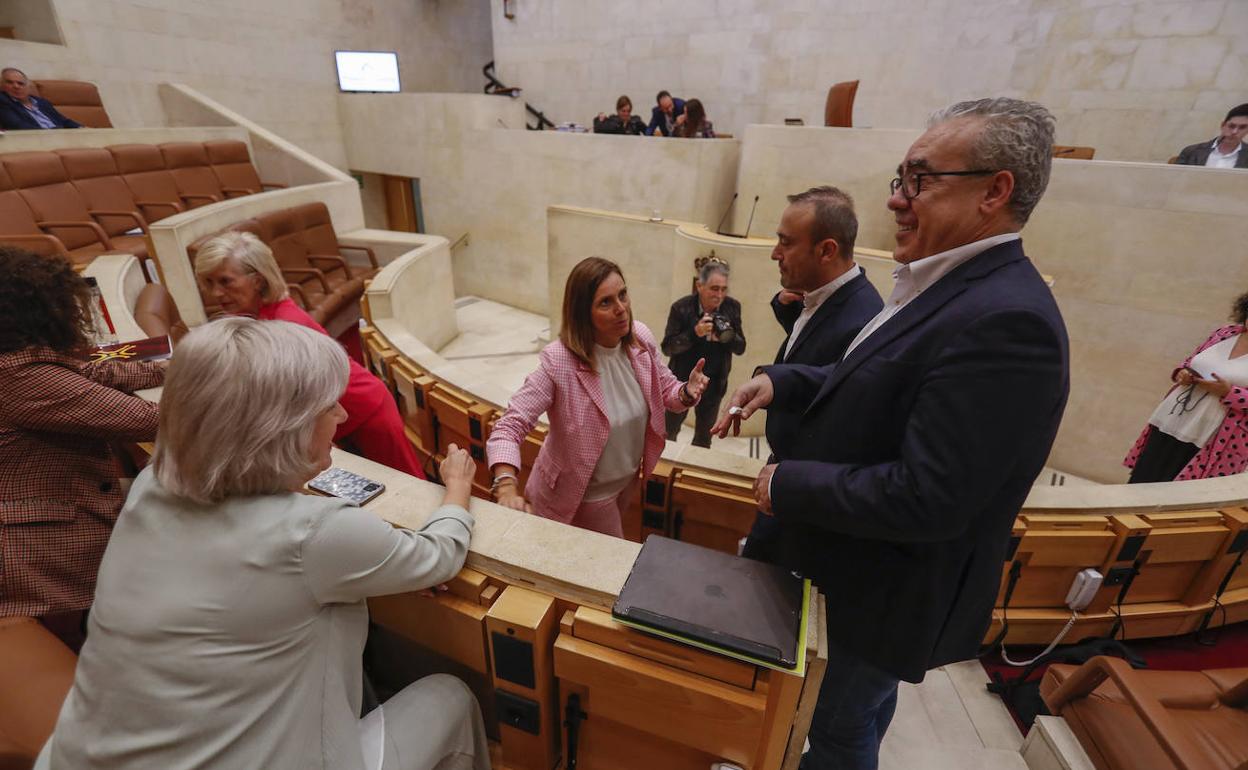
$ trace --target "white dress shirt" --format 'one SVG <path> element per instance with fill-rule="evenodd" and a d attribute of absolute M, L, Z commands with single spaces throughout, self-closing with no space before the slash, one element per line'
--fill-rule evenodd
<path fill-rule="evenodd" d="M 1224 154 L 1219 151 L 1218 146 L 1221 139 L 1215 139 L 1212 144 L 1212 149 L 1205 163 L 1205 167 L 1224 168 L 1235 168 L 1239 153 L 1242 147 L 1242 143 L 1237 144 L 1234 150 L 1228 154 Z"/>
<path fill-rule="evenodd" d="M 786 360 L 805 326 L 825 301 L 829 298 L 840 288 L 863 273 L 859 265 L 853 264 L 845 273 L 815 290 L 805 294 L 803 300 L 804 308 L 794 323 L 787 342 L 784 356 Z"/>
<path fill-rule="evenodd" d="M 879 313 L 863 328 L 846 349 L 843 360 L 868 337 L 913 300 L 947 274 L 965 262 L 991 248 L 1020 238 L 1019 233 L 1007 233 L 986 238 L 970 243 L 899 266 L 894 270 L 895 285 L 889 299 Z"/>

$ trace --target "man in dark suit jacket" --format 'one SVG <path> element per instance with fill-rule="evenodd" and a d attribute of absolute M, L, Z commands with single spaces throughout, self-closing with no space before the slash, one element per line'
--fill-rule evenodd
<path fill-rule="evenodd" d="M 774 362 L 823 366 L 839 361 L 849 343 L 883 305 L 881 297 L 852 258 L 858 225 L 852 198 L 835 187 L 823 186 L 788 196 L 789 205 L 782 215 L 772 259 L 778 262 L 782 289 L 771 301 L 772 311 L 788 335 L 778 350 Z M 772 453 L 769 464 L 786 458 L 801 426 L 801 411 L 787 411 L 774 404 L 767 413 L 766 434 Z M 759 511 L 742 555 L 765 561 L 776 561 L 774 547 L 780 527 L 774 518 Z"/>
<path fill-rule="evenodd" d="M 719 405 L 726 392 L 733 356 L 744 354 L 746 346 L 739 302 L 728 295 L 730 269 L 727 263 L 712 257 L 699 260 L 694 292 L 677 300 L 670 308 L 661 350 L 670 357 L 668 366 L 678 379 L 687 380 L 699 359 L 705 359 L 703 372 L 711 381 L 695 409 L 695 432 L 691 443 L 696 446 L 710 447 L 710 428 L 715 423 Z M 668 411 L 666 415 L 667 438 L 675 441 L 686 414 Z"/>
<path fill-rule="evenodd" d="M 1219 136 L 1213 140 L 1188 146 L 1181 151 L 1176 162 L 1178 164 L 1243 169 L 1248 168 L 1248 143 L 1243 142 L 1248 133 L 1248 102 L 1231 109 L 1221 125 Z"/>
<path fill-rule="evenodd" d="M 82 125 L 64 116 L 48 100 L 29 94 L 29 84 L 26 75 L 20 70 L 11 67 L 0 70 L 0 88 L 3 92 L 0 96 L 0 129 L 15 130 L 63 128 L 78 128 Z"/>
<path fill-rule="evenodd" d="M 659 92 L 656 98 L 656 105 L 652 110 L 652 118 L 646 130 L 646 135 L 672 136 L 675 128 L 684 122 L 685 100 L 672 97 L 668 91 L 664 90 Z"/>
<path fill-rule="evenodd" d="M 896 287 L 885 307 L 855 338 L 841 362 L 829 367 L 772 365 L 733 394 L 730 404 L 742 407 L 741 419 L 770 402 L 803 408 L 802 423 L 788 459 L 763 467 L 754 487 L 760 510 L 771 513 L 782 526 L 781 558 L 820 586 L 827 601 L 829 661 L 810 731 L 806 769 L 876 767 L 878 750 L 895 708 L 898 680 L 917 682 L 933 667 L 973 657 L 988 628 L 1012 524 L 1052 445 L 1069 389 L 1067 335 L 1051 291 L 1023 252 L 1018 233 L 1043 193 L 1049 177 L 1054 119 L 1041 105 L 1012 99 L 987 99 L 957 104 L 938 113 L 905 156 L 887 204 L 896 217 Z M 736 418 L 726 414 L 715 429 L 724 436 Z"/>

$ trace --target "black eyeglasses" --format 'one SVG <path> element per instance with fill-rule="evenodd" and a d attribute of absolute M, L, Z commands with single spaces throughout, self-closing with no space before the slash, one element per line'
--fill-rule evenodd
<path fill-rule="evenodd" d="M 997 173 L 995 170 L 985 169 L 950 171 L 922 172 L 904 175 L 893 179 L 890 184 L 890 194 L 896 193 L 899 188 L 904 196 L 908 201 L 914 199 L 921 193 L 922 187 L 921 181 L 922 177 L 939 176 L 979 176 Z"/>

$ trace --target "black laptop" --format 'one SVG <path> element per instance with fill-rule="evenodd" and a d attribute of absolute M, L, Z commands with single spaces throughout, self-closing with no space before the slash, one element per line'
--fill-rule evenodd
<path fill-rule="evenodd" d="M 678 637 L 790 669 L 797 667 L 799 635 L 803 614 L 803 580 L 783 568 L 656 535 L 647 538 L 613 608 L 613 617 L 634 626 Z"/>

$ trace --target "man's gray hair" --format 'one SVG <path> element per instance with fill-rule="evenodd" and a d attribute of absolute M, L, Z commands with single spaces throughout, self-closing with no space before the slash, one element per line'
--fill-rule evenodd
<path fill-rule="evenodd" d="M 730 279 L 730 268 L 727 262 L 716 260 L 709 260 L 698 269 L 697 280 L 701 283 L 705 285 L 713 273 L 718 273 L 724 276 L 725 280 Z"/>
<path fill-rule="evenodd" d="M 280 493 L 294 490 L 313 475 L 318 467 L 309 450 L 318 417 L 334 406 L 346 388 L 350 369 L 343 347 L 327 335 L 293 323 L 229 317 L 196 327 L 180 341 L 166 377 L 161 403 L 158 433 L 152 462 L 154 474 L 168 493 L 205 505 L 230 497 Z"/>
<path fill-rule="evenodd" d="M 976 169 L 1009 170 L 1014 178 L 1014 188 L 1009 205 L 1019 225 L 1025 224 L 1046 189 L 1050 176 L 1056 120 L 1049 110 L 1039 103 L 1002 97 L 960 102 L 933 113 L 928 122 L 928 128 L 959 118 L 975 118 L 983 121 L 983 127 L 973 142 L 967 160 L 968 168 Z"/>
<path fill-rule="evenodd" d="M 9 66 L 2 69 L 0 69 L 0 78 L 3 78 L 6 73 L 11 72 L 16 72 L 22 75 L 23 78 L 29 81 L 29 77 L 25 72 L 18 68 Z"/>

